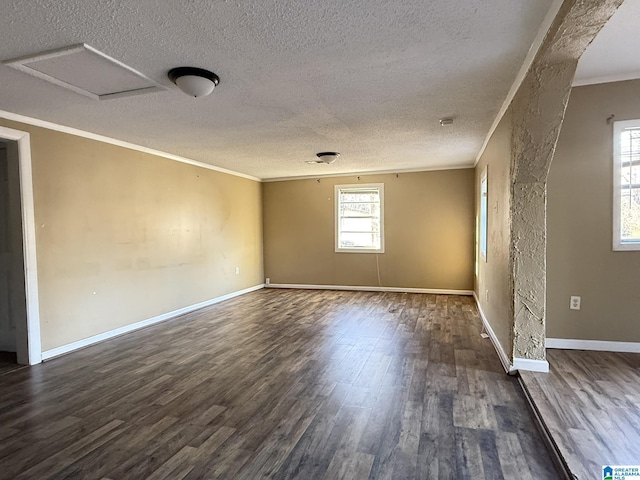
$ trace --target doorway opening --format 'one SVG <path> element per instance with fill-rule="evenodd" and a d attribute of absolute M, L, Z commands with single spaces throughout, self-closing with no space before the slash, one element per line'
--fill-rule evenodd
<path fill-rule="evenodd" d="M 21 202 L 19 184 L 19 166 L 17 142 L 0 140 L 0 375 L 14 369 L 18 366 L 17 355 L 17 325 L 21 323 L 26 324 L 26 300 L 24 276 L 24 265 L 22 247 L 22 225 Z"/>
<path fill-rule="evenodd" d="M 0 126 L 0 375 L 16 369 L 21 365 L 41 363 L 40 327 L 35 244 L 35 228 L 31 171 L 30 137 L 28 133 L 6 128 Z"/>

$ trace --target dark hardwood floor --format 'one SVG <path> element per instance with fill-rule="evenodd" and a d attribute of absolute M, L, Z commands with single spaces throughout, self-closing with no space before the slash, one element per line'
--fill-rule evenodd
<path fill-rule="evenodd" d="M 569 350 L 547 350 L 547 357 L 550 364 L 550 372 L 546 374 L 522 372 L 521 377 L 547 428 L 572 474 L 579 479 L 602 478 L 602 467 L 606 465 L 640 465 L 640 354 L 631 354 Z"/>
<path fill-rule="evenodd" d="M 480 338 L 481 323 L 471 297 L 389 293 L 281 290 L 260 290 L 36 366 L 0 376 L 0 479 L 213 479 L 297 478 L 302 479 L 554 479 L 558 477 L 516 380 L 505 374 L 489 340 Z"/>

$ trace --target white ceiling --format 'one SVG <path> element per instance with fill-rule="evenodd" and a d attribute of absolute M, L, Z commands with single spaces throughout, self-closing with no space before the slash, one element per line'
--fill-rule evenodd
<path fill-rule="evenodd" d="M 584 53 L 579 62 L 574 81 L 574 85 L 582 85 L 634 79 L 640 78 L 640 0 L 625 0 L 613 16 L 602 29 Z"/>
<path fill-rule="evenodd" d="M 168 87 L 168 91 L 105 101 L 94 100 L 0 65 L 0 109 L 80 129 L 263 178 L 271 178 L 338 173 L 471 166 L 553 0 L 325 0 L 231 1 L 103 0 L 95 3 L 84 0 L 41 0 L 34 2 L 11 0 L 5 3 L 0 19 L 0 61 L 84 42 Z M 209 69 L 221 76 L 220 86 L 207 98 L 191 99 L 176 89 L 165 75 L 175 66 L 195 66 Z M 342 155 L 334 165 L 309 165 L 304 162 L 324 150 L 339 151 Z M 454 126 L 441 128 L 437 119 L 449 116 L 457 117 Z"/>

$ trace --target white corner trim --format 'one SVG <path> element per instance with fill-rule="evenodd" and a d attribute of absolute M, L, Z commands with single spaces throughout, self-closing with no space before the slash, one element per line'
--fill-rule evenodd
<path fill-rule="evenodd" d="M 598 84 L 619 82 L 624 81 L 640 79 L 640 72 L 636 71 L 636 72 L 621 73 L 598 77 L 592 77 L 574 80 L 572 84 L 573 87 L 585 86 Z"/>
<path fill-rule="evenodd" d="M 43 120 L 6 111 L 0 110 L 0 117 L 5 119 L 52 130 L 77 136 L 145 153 L 161 157 L 202 168 L 259 182 L 262 182 L 261 178 L 230 170 L 176 155 L 105 136 L 93 133 Z"/>
<path fill-rule="evenodd" d="M 47 360 L 91 345 L 100 342 L 170 319 L 238 296 L 264 288 L 264 283 L 248 288 L 185 307 L 163 314 L 138 322 L 90 337 L 42 352 L 42 361 Z"/>
<path fill-rule="evenodd" d="M 515 357 L 513 366 L 514 370 L 522 370 L 536 372 L 549 373 L 549 363 L 545 360 L 536 360 L 520 358 Z"/>
<path fill-rule="evenodd" d="M 605 341 L 595 340 L 566 339 L 556 338 L 547 338 L 545 346 L 549 349 L 562 349 L 577 350 L 598 351 L 628 353 L 640 353 L 640 343 L 636 342 Z"/>
<path fill-rule="evenodd" d="M 33 365 L 41 363 L 41 340 L 37 262 L 36 247 L 34 205 L 30 140 L 30 133 L 0 126 L 0 138 L 18 141 L 18 154 L 22 216 L 25 287 L 27 321 L 26 328 L 26 338 L 18 341 L 18 362 Z M 26 339 L 26 345 L 22 344 Z"/>
<path fill-rule="evenodd" d="M 479 300 L 475 291 L 472 294 L 476 302 L 477 307 L 485 329 L 489 336 L 506 373 L 511 374 L 515 373 L 516 370 L 511 363 L 498 339 L 481 307 Z"/>
<path fill-rule="evenodd" d="M 526 76 L 546 36 L 562 5 L 564 0 L 554 0 L 544 19 L 517 75 L 485 139 L 483 144 L 476 157 L 474 165 L 477 165 L 485 150 L 492 136 L 507 110 Z"/>
<path fill-rule="evenodd" d="M 432 289 L 416 288 L 392 287 L 360 286 L 325 285 L 295 284 L 278 284 L 270 283 L 264 287 L 267 288 L 290 289 L 328 290 L 362 291 L 381 292 L 416 293 L 439 294 L 464 295 L 473 295 L 473 292 L 469 290 Z"/>

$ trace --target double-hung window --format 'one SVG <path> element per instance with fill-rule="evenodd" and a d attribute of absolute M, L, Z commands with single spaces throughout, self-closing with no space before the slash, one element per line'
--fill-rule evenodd
<path fill-rule="evenodd" d="M 614 175 L 613 250 L 640 250 L 640 120 L 614 122 Z"/>
<path fill-rule="evenodd" d="M 480 191 L 480 205 L 479 228 L 479 250 L 480 256 L 486 263 L 487 259 L 487 247 L 488 199 L 487 167 L 486 166 L 481 176 Z"/>
<path fill-rule="evenodd" d="M 343 252 L 384 253 L 384 223 L 383 219 L 384 207 L 384 184 L 357 184 L 353 185 L 335 185 L 336 223 L 335 252 Z"/>

